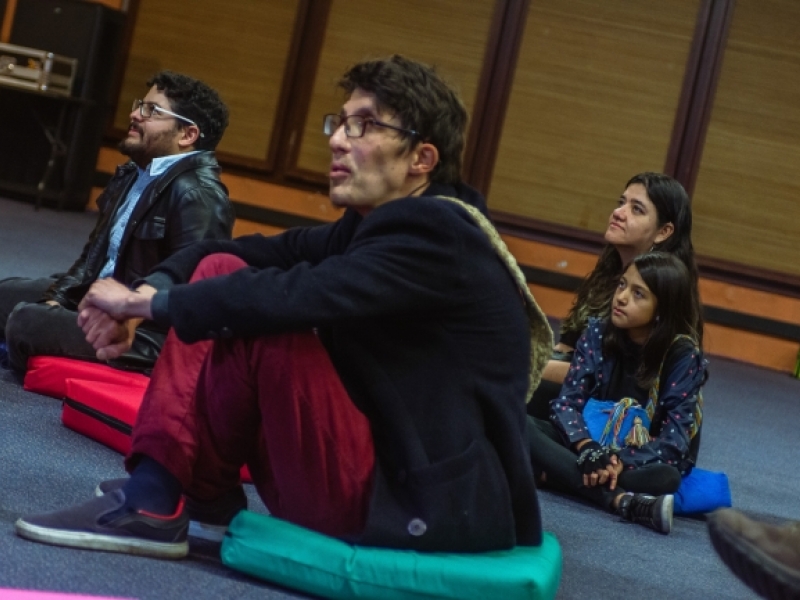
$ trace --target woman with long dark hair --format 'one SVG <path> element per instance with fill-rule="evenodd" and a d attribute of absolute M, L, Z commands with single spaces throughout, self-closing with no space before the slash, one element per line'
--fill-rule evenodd
<path fill-rule="evenodd" d="M 528 413 L 542 419 L 547 418 L 550 400 L 557 396 L 568 369 L 576 343 L 591 317 L 604 318 L 609 316 L 610 305 L 618 280 L 624 269 L 636 256 L 649 251 L 658 251 L 673 254 L 686 266 L 690 277 L 692 301 L 696 320 L 693 324 L 698 343 L 702 347 L 703 325 L 698 286 L 698 272 L 691 238 L 692 218 L 690 199 L 682 185 L 672 177 L 661 173 L 643 172 L 632 177 L 625 185 L 617 206 L 611 214 L 604 237 L 607 243 L 593 270 L 583 281 L 578 289 L 574 303 L 560 327 L 560 339 L 554 350 L 553 357 L 545 367 L 541 383 L 528 406 Z"/>

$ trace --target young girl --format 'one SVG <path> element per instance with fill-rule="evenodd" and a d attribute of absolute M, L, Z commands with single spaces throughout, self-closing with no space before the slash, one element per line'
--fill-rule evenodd
<path fill-rule="evenodd" d="M 671 254 L 655 252 L 636 257 L 619 280 L 611 305 L 610 318 L 606 321 L 592 319 L 580 339 L 559 397 L 551 402 L 550 422 L 530 417 L 528 426 L 533 466 L 539 480 L 590 500 L 629 521 L 641 523 L 663 533 L 670 533 L 672 522 L 673 494 L 696 461 L 702 415 L 700 389 L 707 377 L 705 361 L 697 345 L 694 324 L 698 322 L 689 273 L 683 262 Z M 590 399 L 618 401 L 630 397 L 646 410 L 651 422 L 638 446 L 625 444 L 620 450 L 605 446 L 592 439 L 584 419 L 584 410 Z"/>

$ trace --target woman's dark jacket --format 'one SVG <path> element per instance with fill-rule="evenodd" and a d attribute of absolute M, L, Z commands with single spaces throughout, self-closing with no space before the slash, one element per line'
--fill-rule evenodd
<path fill-rule="evenodd" d="M 153 299 L 153 317 L 171 325 L 183 342 L 220 337 L 245 337 L 316 328 L 353 402 L 369 418 L 377 459 L 370 509 L 365 531 L 355 541 L 362 544 L 433 551 L 480 551 L 541 543 L 540 513 L 525 437 L 525 397 L 528 384 L 530 348 L 529 326 L 521 295 L 484 234 L 461 207 L 446 201 L 426 196 L 388 201 L 364 217 L 349 209 L 338 222 L 318 227 L 292 229 L 276 237 L 248 236 L 228 242 L 205 242 L 171 257 L 148 280 L 153 284 L 186 281 L 203 256 L 223 251 L 240 257 L 252 267 L 232 274 L 160 291 Z M 455 196 L 456 190 L 432 185 L 428 193 Z"/>

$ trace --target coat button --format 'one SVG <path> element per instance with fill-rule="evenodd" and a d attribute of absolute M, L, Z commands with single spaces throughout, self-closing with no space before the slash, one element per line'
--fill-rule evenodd
<path fill-rule="evenodd" d="M 233 337 L 233 333 L 231 329 L 227 327 L 222 327 L 220 331 L 220 336 L 223 338 L 231 338 Z"/>
<path fill-rule="evenodd" d="M 418 518 L 413 518 L 409 523 L 407 528 L 409 533 L 413 536 L 417 537 L 421 536 L 425 533 L 427 529 L 427 525 L 423 520 Z"/>

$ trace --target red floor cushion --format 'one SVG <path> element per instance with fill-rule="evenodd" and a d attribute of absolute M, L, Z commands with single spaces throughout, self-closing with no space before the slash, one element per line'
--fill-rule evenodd
<path fill-rule="evenodd" d="M 66 395 L 66 382 L 68 378 L 99 382 L 104 382 L 143 389 L 147 387 L 150 378 L 140 373 L 124 371 L 110 367 L 106 365 L 62 357 L 48 356 L 37 356 L 29 359 L 28 366 L 23 385 L 25 390 L 60 399 Z"/>
<path fill-rule="evenodd" d="M 62 420 L 64 425 L 125 455 L 129 453 L 131 446 L 131 432 L 144 396 L 145 388 L 134 385 L 124 385 L 99 381 L 91 381 L 82 379 L 66 378 Z M 245 465 L 241 472 L 242 481 L 251 482 L 251 477 Z"/>
<path fill-rule="evenodd" d="M 131 446 L 131 431 L 144 396 L 145 388 L 141 387 L 96 381 L 68 378 L 65 382 L 65 389 L 62 419 L 64 425 L 121 453 L 127 455 Z"/>

